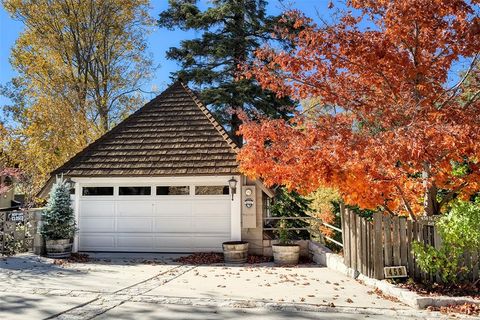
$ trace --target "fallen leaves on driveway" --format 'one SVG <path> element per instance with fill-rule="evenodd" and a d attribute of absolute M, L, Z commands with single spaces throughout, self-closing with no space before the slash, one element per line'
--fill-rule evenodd
<path fill-rule="evenodd" d="M 223 254 L 219 253 L 209 252 L 211 253 L 196 253 L 186 256 L 181 257 L 173 261 L 183 264 L 200 265 L 216 264 L 219 263 L 224 263 Z M 253 255 L 248 256 L 247 264 L 256 264 L 267 263 L 272 261 L 272 257 L 268 257 Z"/>
<path fill-rule="evenodd" d="M 219 253 L 196 253 L 186 256 L 184 256 L 174 260 L 176 262 L 183 264 L 199 265 L 210 264 L 222 263 L 224 262 L 223 255 Z"/>
<path fill-rule="evenodd" d="M 55 259 L 53 262 L 53 264 L 62 266 L 67 264 L 70 263 L 86 263 L 90 261 L 89 255 L 88 254 L 72 253 L 71 256 L 65 259 Z"/>
<path fill-rule="evenodd" d="M 372 291 L 371 291 L 366 292 L 370 295 L 375 294 L 379 297 L 386 300 L 394 302 L 400 302 L 400 300 L 396 297 L 383 293 L 383 291 L 378 288 L 376 288 Z"/>
<path fill-rule="evenodd" d="M 435 307 L 431 306 L 427 307 L 427 310 L 432 311 L 439 311 L 442 313 L 446 314 L 455 313 L 459 313 L 469 315 L 480 315 L 480 306 L 472 303 L 464 303 L 466 304 L 458 305 L 453 305 L 441 307 Z"/>

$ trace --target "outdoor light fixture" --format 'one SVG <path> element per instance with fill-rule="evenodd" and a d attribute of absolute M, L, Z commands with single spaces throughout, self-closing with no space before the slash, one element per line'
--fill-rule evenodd
<path fill-rule="evenodd" d="M 71 189 L 74 188 L 75 184 L 74 180 L 73 182 L 72 180 L 69 176 L 65 181 L 65 186 L 66 184 L 67 188 Z"/>
<path fill-rule="evenodd" d="M 233 177 L 229 180 L 228 181 L 231 192 L 232 198 L 232 202 L 234 198 L 234 194 L 236 193 L 237 180 Z"/>

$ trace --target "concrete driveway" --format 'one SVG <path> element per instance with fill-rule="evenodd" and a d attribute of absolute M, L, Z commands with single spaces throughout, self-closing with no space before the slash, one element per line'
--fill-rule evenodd
<path fill-rule="evenodd" d="M 233 266 L 219 265 L 203 266 L 181 265 L 174 262 L 175 255 L 146 255 L 98 254 L 89 263 L 71 263 L 56 265 L 53 260 L 26 254 L 0 260 L 0 319 L 43 319 L 51 317 L 57 319 L 207 319 L 259 318 L 266 319 L 364 319 L 383 319 L 387 316 L 392 319 L 417 318 L 437 318 L 435 314 L 413 310 L 402 304 L 379 297 L 367 287 L 334 271 L 314 265 L 306 265 L 293 268 L 276 267 L 270 264 Z"/>

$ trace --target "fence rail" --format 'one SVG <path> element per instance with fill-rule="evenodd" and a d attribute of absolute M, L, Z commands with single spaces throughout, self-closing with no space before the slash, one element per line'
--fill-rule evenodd
<path fill-rule="evenodd" d="M 287 220 L 292 221 L 308 221 L 310 226 L 302 227 L 288 227 L 284 229 L 291 231 L 308 231 L 312 235 L 317 235 L 324 238 L 329 241 L 343 248 L 343 243 L 336 240 L 328 236 L 323 234 L 318 230 L 313 227 L 312 221 L 318 224 L 326 227 L 332 229 L 337 232 L 342 233 L 342 229 L 338 227 L 324 222 L 320 219 L 315 217 L 263 217 L 264 224 L 263 229 L 265 231 L 278 231 L 280 228 L 276 226 L 272 226 L 268 224 L 268 222 L 275 221 Z"/>
<path fill-rule="evenodd" d="M 412 252 L 412 243 L 416 241 L 438 248 L 443 244 L 435 226 L 435 218 L 425 219 L 414 222 L 403 217 L 393 216 L 395 217 L 385 216 L 379 212 L 375 213 L 372 221 L 363 218 L 348 209 L 341 209 L 342 220 L 344 252 L 344 261 L 346 265 L 370 277 L 384 279 L 384 267 L 393 266 L 405 266 L 409 277 L 425 280 L 432 280 L 436 275 L 427 274 L 421 271 Z M 466 253 L 466 263 L 471 266 L 473 270 L 468 276 L 471 281 L 479 280 L 479 252 Z"/>
<path fill-rule="evenodd" d="M 283 228 L 279 227 L 278 224 L 282 220 L 294 223 L 297 222 L 305 222 L 305 226 L 299 225 L 301 226 L 288 226 L 283 229 L 290 231 L 306 231 L 306 233 L 298 239 L 306 239 L 321 235 L 321 233 L 312 226 L 316 223 L 321 223 L 321 220 L 315 217 L 275 217 L 269 216 L 271 217 L 263 217 L 263 231 L 274 232 L 278 231 Z M 308 236 L 305 235 L 308 234 Z"/>

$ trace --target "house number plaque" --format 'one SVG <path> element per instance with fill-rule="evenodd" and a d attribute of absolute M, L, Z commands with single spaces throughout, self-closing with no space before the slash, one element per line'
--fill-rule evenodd
<path fill-rule="evenodd" d="M 409 276 L 407 274 L 406 267 L 404 266 L 396 266 L 392 267 L 384 267 L 384 272 L 385 278 L 398 278 L 405 277 Z"/>

